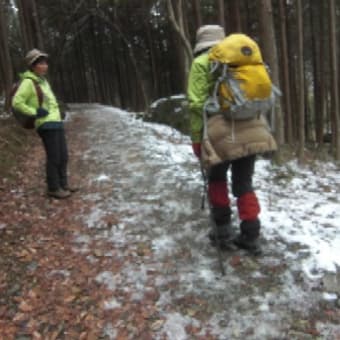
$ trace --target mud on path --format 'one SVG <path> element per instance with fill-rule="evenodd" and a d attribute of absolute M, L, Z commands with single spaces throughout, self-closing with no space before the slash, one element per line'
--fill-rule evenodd
<path fill-rule="evenodd" d="M 300 268 L 304 255 L 299 244 L 289 243 L 274 233 L 263 237 L 265 252 L 264 256 L 253 258 L 241 251 L 223 252 L 226 275 L 221 277 L 215 248 L 211 247 L 206 236 L 209 229 L 207 212 L 200 209 L 202 188 L 200 175 L 196 160 L 192 157 L 188 139 L 172 129 L 142 122 L 126 112 L 100 105 L 72 105 L 71 120 L 67 124 L 71 163 L 72 179 L 80 184 L 82 189 L 66 202 L 46 199 L 41 181 L 43 155 L 40 146 L 34 147 L 29 161 L 15 183 L 2 182 L 2 188 L 0 233 L 2 245 L 1 251 L 0 300 L 0 337 L 7 339 L 240 339 L 339 339 L 339 301 L 322 299 L 326 285 L 330 286 L 339 279 L 336 275 L 323 275 L 312 281 Z"/>

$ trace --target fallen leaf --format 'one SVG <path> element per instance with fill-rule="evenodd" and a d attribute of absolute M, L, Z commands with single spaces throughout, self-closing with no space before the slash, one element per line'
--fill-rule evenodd
<path fill-rule="evenodd" d="M 24 301 L 22 301 L 19 306 L 19 310 L 23 312 L 31 312 L 33 309 L 33 307 L 26 302 Z"/>
<path fill-rule="evenodd" d="M 154 331 L 156 331 L 160 329 L 163 325 L 164 324 L 164 320 L 160 319 L 155 321 L 151 324 L 151 329 Z"/>
<path fill-rule="evenodd" d="M 230 261 L 230 265 L 233 267 L 236 267 L 240 265 L 241 263 L 241 257 L 237 255 L 235 256 L 233 256 Z"/>
<path fill-rule="evenodd" d="M 13 321 L 16 322 L 21 322 L 28 319 L 28 315 L 24 313 L 18 313 L 14 316 Z"/>
<path fill-rule="evenodd" d="M 38 340 L 42 339 L 42 335 L 38 332 L 37 331 L 33 332 L 33 338 L 34 340 Z"/>
<path fill-rule="evenodd" d="M 64 302 L 69 303 L 75 300 L 76 298 L 76 296 L 75 295 L 71 295 L 67 297 L 64 299 Z"/>

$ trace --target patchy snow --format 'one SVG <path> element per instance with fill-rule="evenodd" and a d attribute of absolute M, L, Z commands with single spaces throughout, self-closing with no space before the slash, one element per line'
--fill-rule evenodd
<path fill-rule="evenodd" d="M 177 313 L 172 313 L 168 315 L 166 315 L 166 321 L 163 327 L 165 333 L 168 337 L 170 339 L 174 339 L 183 340 L 187 339 L 187 335 L 185 329 L 185 328 L 190 322 L 190 318 L 182 316 L 181 314 Z"/>
<path fill-rule="evenodd" d="M 96 179 L 95 177 L 95 181 L 101 182 L 110 180 L 110 177 L 108 175 L 104 174 L 100 174 Z"/>
<path fill-rule="evenodd" d="M 223 278 L 219 272 L 216 250 L 208 242 L 208 212 L 201 209 L 202 182 L 198 163 L 193 155 L 189 138 L 169 127 L 145 122 L 122 110 L 106 106 L 74 104 L 74 111 L 81 110 L 91 121 L 91 128 L 84 132 L 90 141 L 91 148 L 83 157 L 99 167 L 91 167 L 92 182 L 100 182 L 97 193 L 84 197 L 98 203 L 93 211 L 82 217 L 90 228 L 98 228 L 97 237 L 111 241 L 119 251 L 119 256 L 130 261 L 130 265 L 118 274 L 106 270 L 96 280 L 113 290 L 120 289 L 131 293 L 130 301 L 137 301 L 153 287 L 160 292 L 157 307 L 165 321 L 156 332 L 155 339 L 191 339 L 187 332 L 188 326 L 199 328 L 201 337 L 211 334 L 218 339 L 267 339 L 290 338 L 289 324 L 295 323 L 295 315 L 305 316 L 323 301 L 339 304 L 340 228 L 340 169 L 332 163 L 318 163 L 313 167 L 303 167 L 292 161 L 279 167 L 266 160 L 258 159 L 253 183 L 261 204 L 262 241 L 265 255 L 255 259 L 240 251 L 223 254 L 226 274 Z M 323 338 L 327 339 L 340 331 L 340 327 L 318 322 L 317 327 Z M 101 220 L 112 212 L 119 216 L 119 224 L 103 231 Z M 104 334 L 115 339 L 117 325 L 107 324 Z M 239 223 L 234 199 L 232 199 L 235 231 Z M 189 296 L 193 298 L 192 306 L 182 305 L 180 300 Z M 107 301 L 106 308 L 114 308 L 125 301 Z M 240 256 L 241 265 L 232 266 L 231 262 L 235 256 Z M 111 191 L 111 196 L 100 199 L 102 189 Z M 206 319 L 198 317 L 203 310 L 210 316 Z"/>
<path fill-rule="evenodd" d="M 174 100 L 178 99 L 181 100 L 186 98 L 185 95 L 181 94 L 177 94 L 179 95 L 174 95 L 166 98 L 162 98 L 158 99 L 151 104 L 150 107 L 152 109 L 156 108 L 156 107 L 165 102 L 169 100 Z"/>
<path fill-rule="evenodd" d="M 114 290 L 116 286 L 116 283 L 117 275 L 113 275 L 113 273 L 106 271 L 104 272 L 103 272 L 96 277 L 96 280 L 97 282 L 105 284 L 109 289 Z"/>
<path fill-rule="evenodd" d="M 121 307 L 121 303 L 116 300 L 116 298 L 112 298 L 112 299 L 106 302 L 105 301 L 104 307 L 106 310 L 110 310 Z"/>
<path fill-rule="evenodd" d="M 326 300 L 330 301 L 337 300 L 338 297 L 337 294 L 335 294 L 323 293 L 323 298 Z"/>

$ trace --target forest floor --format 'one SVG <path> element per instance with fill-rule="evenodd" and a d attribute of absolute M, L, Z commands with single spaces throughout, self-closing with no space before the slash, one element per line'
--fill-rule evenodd
<path fill-rule="evenodd" d="M 44 152 L 39 139 L 34 133 L 26 135 L 27 145 L 2 178 L 0 184 L 0 340 L 50 339 L 205 339 L 323 339 L 340 340 L 340 278 L 339 199 L 340 185 L 338 167 L 326 164 L 313 168 L 276 167 L 266 160 L 259 161 L 255 183 L 262 206 L 262 242 L 265 254 L 256 258 L 236 249 L 222 253 L 226 276 L 220 274 L 216 251 L 208 242 L 208 212 L 200 209 L 202 188 L 198 164 L 191 152 L 189 139 L 171 128 L 144 122 L 124 111 L 99 105 L 72 105 L 66 127 L 70 157 L 70 181 L 82 188 L 69 199 L 57 201 L 46 197 L 44 183 Z M 235 230 L 238 223 L 235 216 Z"/>

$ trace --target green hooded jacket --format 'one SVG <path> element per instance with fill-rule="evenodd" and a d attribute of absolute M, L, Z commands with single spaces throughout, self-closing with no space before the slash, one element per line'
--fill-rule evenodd
<path fill-rule="evenodd" d="M 46 116 L 35 120 L 35 129 L 44 128 L 61 128 L 63 124 L 60 113 L 59 106 L 50 86 L 46 79 L 38 76 L 31 71 L 27 71 L 20 75 L 21 81 L 20 85 L 15 94 L 12 100 L 13 107 L 21 112 L 30 116 L 36 116 L 39 105 L 39 101 L 34 84 L 32 80 L 33 79 L 38 83 L 43 93 L 43 100 L 42 107 L 50 113 Z"/>
<path fill-rule="evenodd" d="M 192 142 L 201 142 L 203 129 L 203 122 L 202 113 L 204 105 L 213 88 L 215 81 L 210 71 L 210 65 L 208 57 L 208 53 L 205 53 L 195 58 L 191 66 L 188 83 L 187 95 L 189 103 L 190 117 L 190 126 L 191 136 Z"/>

